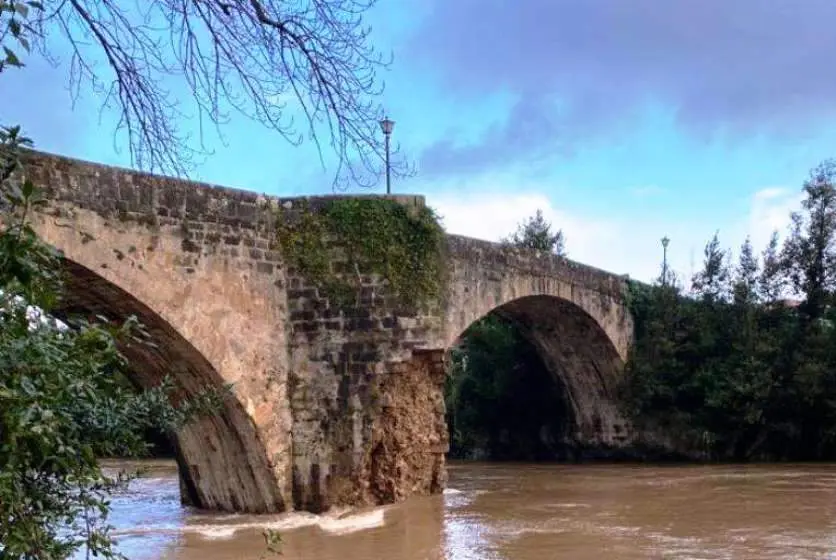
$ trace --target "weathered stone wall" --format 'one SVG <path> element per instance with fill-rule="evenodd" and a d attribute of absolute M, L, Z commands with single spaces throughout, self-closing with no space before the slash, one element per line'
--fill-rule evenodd
<path fill-rule="evenodd" d="M 45 240 L 65 252 L 70 280 L 64 311 L 123 316 L 134 313 L 150 326 L 159 349 L 126 349 L 136 367 L 135 378 L 147 387 L 169 372 L 180 382 L 184 396 L 208 386 L 234 382 L 234 394 L 222 413 L 190 426 L 177 436 L 185 497 L 200 506 L 239 511 L 277 511 L 291 507 L 319 512 L 335 505 L 384 503 L 442 490 L 447 446 L 443 399 L 444 353 L 471 323 L 495 309 L 515 321 L 537 346 L 558 382 L 564 384 L 574 420 L 570 436 L 580 443 L 619 446 L 627 429 L 614 404 L 613 389 L 630 342 L 632 326 L 622 302 L 623 279 L 573 262 L 448 235 L 445 300 L 430 313 L 408 312 L 390 298 L 381 277 L 361 270 L 359 296 L 352 305 L 336 305 L 323 290 L 283 261 L 274 238 L 275 208 L 287 213 L 320 206 L 323 198 L 281 199 L 32 153 L 26 171 L 37 185 L 46 188 L 50 205 L 36 216 L 36 227 Z M 406 205 L 424 205 L 423 197 L 393 197 Z M 346 263 L 336 259 L 330 265 L 332 274 L 345 274 Z"/>
<path fill-rule="evenodd" d="M 68 263 L 68 291 L 63 306 L 67 312 L 100 313 L 120 320 L 135 312 L 153 333 L 159 349 L 128 348 L 136 367 L 135 378 L 144 385 L 157 384 L 164 374 L 174 376 L 187 396 L 205 387 L 234 382 L 234 394 L 221 414 L 190 425 L 177 436 L 184 484 L 191 500 L 207 508 L 244 511 L 281 511 L 292 503 L 291 490 L 290 435 L 291 423 L 288 388 L 287 306 L 284 271 L 266 233 L 268 226 L 258 211 L 259 195 L 217 188 L 39 154 L 27 159 L 26 174 L 44 190 L 50 205 L 35 216 L 35 228 L 46 241 L 63 251 Z"/>
<path fill-rule="evenodd" d="M 395 364 L 381 382 L 379 389 L 381 409 L 371 435 L 370 452 L 364 466 L 364 481 L 368 480 L 368 491 L 374 503 L 398 502 L 413 494 L 424 495 L 442 492 L 446 481 L 445 454 L 450 446 L 446 426 L 443 387 L 446 374 L 445 351 L 416 351 L 408 362 Z"/>

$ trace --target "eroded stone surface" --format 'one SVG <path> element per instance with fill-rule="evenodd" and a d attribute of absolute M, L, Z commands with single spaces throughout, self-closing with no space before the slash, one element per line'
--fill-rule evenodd
<path fill-rule="evenodd" d="M 449 445 L 444 412 L 443 385 L 446 372 L 443 351 L 427 352 L 416 351 L 410 361 L 395 365 L 383 380 L 379 389 L 381 409 L 374 424 L 362 479 L 364 488 L 368 486 L 366 501 L 374 503 L 388 503 L 400 501 L 411 495 L 433 494 L 442 491 L 446 480 L 445 457 Z"/>
<path fill-rule="evenodd" d="M 27 173 L 46 193 L 51 205 L 35 217 L 35 226 L 44 239 L 65 253 L 69 283 L 65 312 L 101 313 L 118 319 L 136 313 L 159 343 L 156 350 L 128 348 L 138 382 L 150 387 L 169 372 L 180 382 L 183 397 L 206 387 L 234 382 L 234 392 L 222 413 L 185 428 L 177 437 L 185 498 L 202 507 L 240 511 L 278 511 L 292 507 L 319 512 L 337 504 L 389 503 L 412 495 L 440 492 L 444 484 L 444 454 L 447 448 L 443 398 L 444 353 L 473 321 L 496 309 L 519 324 L 540 351 L 556 380 L 564 385 L 574 420 L 570 437 L 589 444 L 619 445 L 629 440 L 629 430 L 614 405 L 613 391 L 632 336 L 632 322 L 623 304 L 624 281 L 620 277 L 567 260 L 448 235 L 446 291 L 442 305 L 427 313 L 407 313 L 388 297 L 385 282 L 373 274 L 363 275 L 360 297 L 352 307 L 338 309 L 308 280 L 284 263 L 272 239 L 274 208 L 294 209 L 296 201 L 160 177 L 35 153 L 28 160 Z M 423 205 L 423 197 L 395 197 L 403 204 Z M 305 200 L 314 209 L 323 199 L 310 198 Z"/>

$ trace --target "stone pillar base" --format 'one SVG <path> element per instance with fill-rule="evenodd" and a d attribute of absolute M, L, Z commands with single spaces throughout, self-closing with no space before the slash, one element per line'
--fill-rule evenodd
<path fill-rule="evenodd" d="M 370 502 L 383 504 L 401 501 L 413 495 L 441 494 L 446 484 L 445 455 L 449 448 L 443 394 L 443 388 L 446 371 L 444 350 L 416 351 L 410 361 L 391 365 L 380 386 L 381 412 L 375 422 L 369 448 L 366 472 Z"/>

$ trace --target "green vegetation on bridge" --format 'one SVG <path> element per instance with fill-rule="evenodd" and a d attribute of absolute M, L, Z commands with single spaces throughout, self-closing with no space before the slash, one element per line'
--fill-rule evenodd
<path fill-rule="evenodd" d="M 425 206 L 409 207 L 396 200 L 378 197 L 337 197 L 320 199 L 317 209 L 302 198 L 288 207 L 279 206 L 276 228 L 277 236 L 284 258 L 308 280 L 316 284 L 337 301 L 344 302 L 360 297 L 363 275 L 376 274 L 385 279 L 392 294 L 401 305 L 420 308 L 428 306 L 440 297 L 444 279 L 443 255 L 444 232 L 433 211 Z M 334 262 L 342 262 L 342 269 L 335 270 Z"/>

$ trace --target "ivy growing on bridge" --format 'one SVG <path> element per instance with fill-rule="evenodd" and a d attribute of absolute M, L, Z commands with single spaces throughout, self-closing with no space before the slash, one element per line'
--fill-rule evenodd
<path fill-rule="evenodd" d="M 440 298 L 444 271 L 443 249 L 444 233 L 433 210 L 427 207 L 410 207 L 391 199 L 358 197 L 317 201 L 316 207 L 307 201 L 294 202 L 292 207 L 280 209 L 276 229 L 277 237 L 286 262 L 308 280 L 318 286 L 340 306 L 360 297 L 364 276 L 376 275 L 385 280 L 388 294 L 392 295 L 398 304 L 410 308 L 425 308 Z"/>

